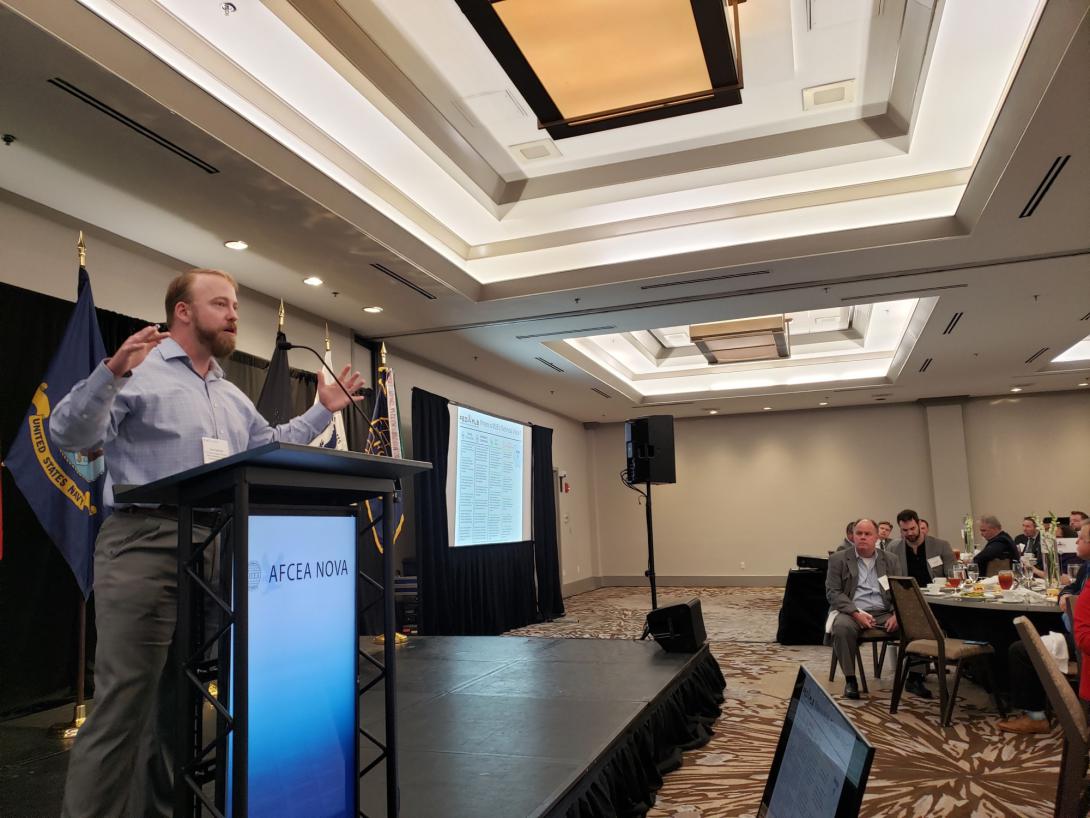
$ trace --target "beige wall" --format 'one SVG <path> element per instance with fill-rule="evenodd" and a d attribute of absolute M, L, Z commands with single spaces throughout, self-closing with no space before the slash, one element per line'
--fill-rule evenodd
<path fill-rule="evenodd" d="M 675 425 L 677 485 L 653 487 L 656 570 L 661 577 L 783 577 L 798 553 L 822 553 L 839 544 L 846 521 L 863 515 L 891 518 L 902 508 L 910 505 L 927 517 L 932 514 L 927 437 L 922 407 L 892 406 L 679 420 Z M 617 475 L 624 464 L 624 425 L 610 424 L 594 431 L 595 477 L 598 488 L 598 533 L 604 577 L 642 575 L 646 560 L 644 511 L 635 494 L 622 485 Z"/>
<path fill-rule="evenodd" d="M 1019 532 L 1019 519 L 1029 511 L 1066 513 L 1074 508 L 1090 506 L 1090 471 L 1086 446 L 1090 438 L 1090 394 L 1072 392 L 1019 398 L 975 399 L 943 410 L 961 415 L 965 436 L 929 431 L 927 408 L 913 404 L 680 420 L 675 423 L 677 485 L 653 487 L 656 567 L 659 578 L 704 578 L 714 582 L 780 582 L 798 553 L 822 553 L 838 544 L 846 520 L 862 515 L 892 518 L 907 506 L 934 521 L 934 533 L 957 542 L 962 514 L 997 513 L 1012 535 Z M 610 424 L 591 432 L 598 505 L 596 533 L 605 583 L 638 581 L 646 563 L 644 511 L 633 492 L 624 488 L 617 476 L 624 464 L 624 424 Z M 960 464 L 954 488 L 966 483 L 971 505 L 936 520 L 935 499 L 951 481 L 951 464 Z M 957 443 L 965 452 L 946 450 Z"/>
<path fill-rule="evenodd" d="M 553 449 L 554 468 L 566 473 L 573 490 L 567 494 L 558 494 L 559 532 L 563 584 L 571 584 L 600 575 L 591 533 L 592 485 L 586 441 L 587 433 L 582 424 L 503 395 L 459 377 L 430 368 L 427 364 L 401 356 L 392 348 L 388 360 L 394 370 L 400 407 L 401 430 L 407 441 L 407 451 L 411 453 L 411 395 L 413 387 L 418 387 L 461 404 L 514 420 L 548 427 L 554 430 Z M 415 535 L 410 525 L 406 530 L 407 542 L 412 543 Z"/>
<path fill-rule="evenodd" d="M 176 274 L 194 266 L 166 256 L 106 232 L 91 228 L 65 215 L 37 205 L 0 190 L 0 281 L 72 301 L 76 298 L 77 235 L 83 229 L 88 250 L 87 266 L 97 307 L 156 322 L 165 320 L 163 300 L 167 285 Z M 267 359 L 272 355 L 279 301 L 244 287 L 240 291 L 239 350 Z M 321 318 L 287 305 L 286 329 L 291 340 L 321 350 L 324 344 L 324 324 Z M 351 344 L 351 333 L 338 325 L 329 326 L 336 360 L 353 353 L 357 358 L 355 364 L 369 371 L 369 360 L 359 360 L 363 350 Z M 291 351 L 290 365 L 313 371 L 318 364 L 309 352 Z"/>
<path fill-rule="evenodd" d="M 1076 392 L 1021 397 L 1001 397 L 968 401 L 964 411 L 973 513 L 995 513 L 1012 535 L 1020 533 L 1021 517 L 1035 512 L 1043 516 L 1050 510 L 1062 516 L 1075 509 L 1089 511 L 1090 501 L 1090 393 Z"/>

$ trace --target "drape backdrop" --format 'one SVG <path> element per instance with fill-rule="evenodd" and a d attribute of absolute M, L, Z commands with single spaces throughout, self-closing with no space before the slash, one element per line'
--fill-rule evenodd
<path fill-rule="evenodd" d="M 433 469 L 416 477 L 415 490 L 421 633 L 491 635 L 564 614 L 560 588 L 555 522 L 555 494 L 552 481 L 551 430 L 533 428 L 533 505 L 535 542 L 449 548 L 446 493 L 450 420 L 447 399 L 415 387 L 412 394 L 413 459 L 431 461 Z M 539 610 L 535 581 L 545 605 Z M 535 550 L 543 553 L 535 561 Z"/>

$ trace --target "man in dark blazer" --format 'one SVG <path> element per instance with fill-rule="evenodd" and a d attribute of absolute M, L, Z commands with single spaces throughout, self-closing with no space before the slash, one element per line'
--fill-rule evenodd
<path fill-rule="evenodd" d="M 913 509 L 905 509 L 897 515 L 897 522 L 902 536 L 890 544 L 886 550 L 897 558 L 899 576 L 910 576 L 915 577 L 919 586 L 924 589 L 935 578 L 951 576 L 954 560 L 953 551 L 948 541 L 922 534 L 920 527 L 920 519 Z"/>
<path fill-rule="evenodd" d="M 1041 549 L 1041 540 L 1040 533 L 1037 528 L 1036 522 L 1033 517 L 1025 517 L 1022 522 L 1022 529 L 1023 533 L 1018 535 L 1014 541 L 1022 555 L 1031 554 L 1036 558 L 1038 566 L 1043 564 Z"/>
<path fill-rule="evenodd" d="M 921 520 L 913 509 L 905 509 L 897 515 L 897 522 L 902 536 L 889 545 L 886 551 L 895 559 L 897 576 L 912 576 L 921 588 L 927 587 L 933 579 L 951 576 L 954 559 L 952 548 L 947 541 L 925 535 L 921 528 Z M 904 687 L 907 691 L 923 698 L 931 698 L 931 691 L 924 686 L 922 673 L 911 671 Z"/>
<path fill-rule="evenodd" d="M 978 521 L 978 529 L 981 535 L 986 541 L 984 548 L 973 557 L 982 576 L 987 575 L 989 563 L 995 560 L 1007 560 L 1012 564 L 1020 559 L 1018 550 L 1009 534 L 1003 530 L 1000 521 L 993 515 L 982 515 Z"/>
<path fill-rule="evenodd" d="M 896 574 L 896 563 L 887 552 L 877 550 L 878 527 L 873 520 L 863 518 L 856 522 L 853 531 L 853 547 L 839 550 L 830 557 L 826 581 L 826 596 L 834 614 L 830 633 L 832 647 L 845 676 L 844 696 L 850 699 L 860 698 L 855 668 L 855 656 L 860 633 L 866 629 L 880 628 L 892 633 L 897 630 L 896 616 L 893 612 L 887 576 Z"/>

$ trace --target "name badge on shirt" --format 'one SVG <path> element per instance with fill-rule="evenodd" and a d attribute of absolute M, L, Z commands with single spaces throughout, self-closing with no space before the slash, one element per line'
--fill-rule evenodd
<path fill-rule="evenodd" d="M 934 556 L 927 560 L 928 565 L 932 567 L 937 568 L 942 566 L 942 560 L 941 556 Z"/>
<path fill-rule="evenodd" d="M 887 576 L 883 575 L 876 578 L 882 590 L 887 591 L 889 590 L 889 580 Z"/>
<path fill-rule="evenodd" d="M 230 453 L 228 442 L 217 438 L 206 437 L 202 437 L 203 455 L 203 460 L 204 464 L 209 464 L 228 457 Z"/>

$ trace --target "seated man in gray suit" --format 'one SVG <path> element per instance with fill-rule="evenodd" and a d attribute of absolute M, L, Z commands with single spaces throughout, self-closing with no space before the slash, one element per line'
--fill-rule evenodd
<path fill-rule="evenodd" d="M 896 561 L 886 552 L 876 550 L 878 531 L 876 523 L 871 519 L 863 518 L 856 522 L 852 535 L 854 548 L 839 550 L 830 557 L 826 582 L 826 595 L 831 607 L 836 613 L 831 630 L 832 647 L 845 676 L 844 696 L 850 699 L 859 699 L 858 679 L 855 675 L 855 656 L 859 634 L 868 628 L 882 628 L 891 633 L 897 631 L 897 620 L 892 608 L 887 575 L 896 575 Z"/>
<path fill-rule="evenodd" d="M 897 521 L 902 537 L 888 546 L 887 551 L 896 561 L 896 575 L 914 577 L 921 589 L 927 587 L 934 578 L 950 577 L 954 560 L 952 548 L 947 541 L 932 537 L 923 532 L 922 521 L 914 510 L 906 509 L 897 515 Z M 924 686 L 922 674 L 910 671 L 905 687 L 907 691 L 923 698 L 931 698 L 931 692 Z"/>

